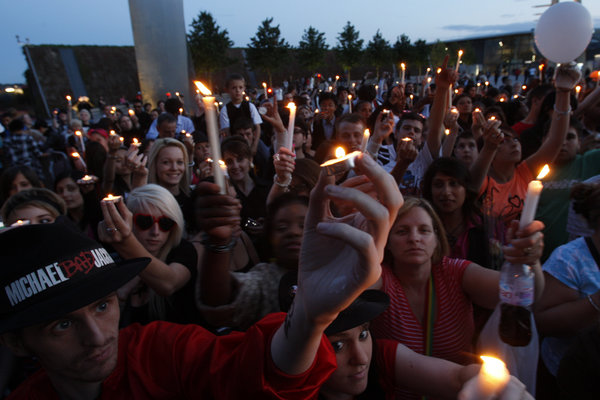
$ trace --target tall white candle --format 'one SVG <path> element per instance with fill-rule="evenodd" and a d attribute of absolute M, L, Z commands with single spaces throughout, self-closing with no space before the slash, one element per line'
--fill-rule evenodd
<path fill-rule="evenodd" d="M 348 97 L 348 113 L 351 114 L 352 112 L 352 95 L 349 94 Z"/>
<path fill-rule="evenodd" d="M 286 139 L 286 146 L 291 152 L 292 150 L 295 121 L 296 111 L 296 106 L 294 102 L 290 102 L 287 107 L 288 108 L 290 113 L 289 116 L 288 129 Z"/>
<path fill-rule="evenodd" d="M 370 133 L 369 129 L 365 129 L 363 133 L 363 139 L 362 139 L 360 151 L 364 153 L 366 152 L 368 143 L 370 137 Z"/>
<path fill-rule="evenodd" d="M 523 228 L 532 222 L 534 219 L 541 192 L 543 188 L 543 183 L 539 180 L 546 176 L 549 171 L 548 165 L 545 165 L 537 177 L 537 179 L 533 180 L 529 183 L 525 200 L 519 223 L 520 228 Z"/>
<path fill-rule="evenodd" d="M 80 131 L 76 131 L 75 134 L 78 138 L 80 142 L 81 148 L 82 153 L 85 153 L 85 145 L 82 132 Z"/>
<path fill-rule="evenodd" d="M 264 82 L 262 83 L 264 94 L 264 98 L 267 99 L 268 97 L 267 86 L 266 82 Z"/>
<path fill-rule="evenodd" d="M 221 160 L 220 142 L 218 132 L 216 113 L 215 97 L 212 94 L 203 84 L 198 85 L 198 87 L 204 97 L 202 99 L 205 108 L 207 131 L 212 155 L 215 162 L 213 162 L 213 172 L 215 183 L 219 186 L 221 194 L 226 194 L 226 187 L 223 172 L 219 165 L 219 160 Z"/>
<path fill-rule="evenodd" d="M 459 70 L 459 69 L 461 58 L 463 54 L 463 50 L 459 50 L 458 52 L 458 56 L 456 65 L 455 70 L 457 73 Z"/>
<path fill-rule="evenodd" d="M 401 63 L 401 82 L 404 86 L 405 82 L 405 75 L 406 67 L 405 63 Z"/>

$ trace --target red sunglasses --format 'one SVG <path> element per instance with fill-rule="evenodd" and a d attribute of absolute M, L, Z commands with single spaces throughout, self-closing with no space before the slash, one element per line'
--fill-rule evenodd
<path fill-rule="evenodd" d="M 149 230 L 156 222 L 158 225 L 160 230 L 164 232 L 168 232 L 176 225 L 175 221 L 170 218 L 166 216 L 154 217 L 153 215 L 137 213 L 133 215 L 133 222 L 139 229 L 144 230 Z"/>

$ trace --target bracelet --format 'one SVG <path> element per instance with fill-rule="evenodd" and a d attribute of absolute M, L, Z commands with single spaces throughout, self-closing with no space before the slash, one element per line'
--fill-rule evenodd
<path fill-rule="evenodd" d="M 207 233 L 203 232 L 201 236 L 202 238 L 200 242 L 206 249 L 213 253 L 225 253 L 231 251 L 234 247 L 236 243 L 236 239 L 232 238 L 228 244 L 224 245 L 216 245 L 210 242 L 210 239 Z"/>
<path fill-rule="evenodd" d="M 559 118 L 564 115 L 568 115 L 571 113 L 572 109 L 570 105 L 569 104 L 569 108 L 565 111 L 559 111 L 556 107 L 556 105 L 554 105 L 554 112 Z"/>
<path fill-rule="evenodd" d="M 188 167 L 190 167 L 190 168 L 195 166 L 195 161 L 190 161 L 192 162 L 188 163 Z"/>
<path fill-rule="evenodd" d="M 277 181 L 278 176 L 279 175 L 275 174 L 273 180 L 274 184 L 278 185 L 279 187 L 286 188 L 290 185 L 292 178 L 291 174 L 289 178 L 286 183 L 281 183 Z"/>
<path fill-rule="evenodd" d="M 590 303 L 594 309 L 598 312 L 600 312 L 600 308 L 593 300 L 590 294 L 589 296 L 588 294 L 587 298 Z"/>

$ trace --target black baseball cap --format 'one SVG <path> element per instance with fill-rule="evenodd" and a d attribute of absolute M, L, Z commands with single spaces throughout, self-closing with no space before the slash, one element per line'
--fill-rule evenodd
<path fill-rule="evenodd" d="M 25 225 L 4 230 L 0 235 L 0 334 L 48 321 L 54 320 L 90 304 L 110 294 L 139 274 L 150 262 L 150 258 L 138 258 L 116 263 L 102 245 L 77 231 L 59 218 L 54 224 Z"/>

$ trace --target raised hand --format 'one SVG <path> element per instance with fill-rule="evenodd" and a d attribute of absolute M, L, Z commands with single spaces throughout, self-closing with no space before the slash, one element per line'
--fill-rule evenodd
<path fill-rule="evenodd" d="M 569 91 L 573 90 L 578 82 L 581 78 L 581 73 L 574 62 L 559 65 L 556 69 L 554 77 L 554 82 L 556 89 L 560 90 Z"/>

